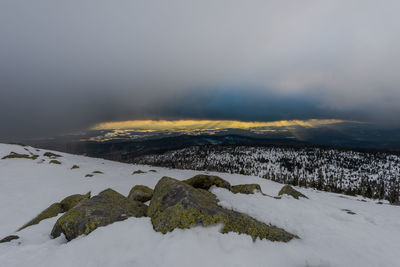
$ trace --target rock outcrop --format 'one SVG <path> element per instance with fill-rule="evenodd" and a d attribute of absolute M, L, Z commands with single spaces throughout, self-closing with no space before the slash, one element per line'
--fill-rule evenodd
<path fill-rule="evenodd" d="M 223 179 L 217 176 L 213 176 L 200 174 L 193 177 L 189 179 L 181 181 L 196 188 L 207 190 L 213 185 L 218 187 L 225 188 L 229 190 L 230 190 L 231 186 L 230 183 Z"/>
<path fill-rule="evenodd" d="M 17 230 L 19 231 L 29 226 L 37 224 L 42 220 L 54 217 L 61 213 L 65 212 L 69 210 L 79 203 L 81 200 L 90 198 L 90 192 L 84 195 L 78 194 L 76 194 L 72 195 L 65 198 L 59 203 L 54 203 L 47 208 L 43 211 L 37 216 L 19 229 Z"/>
<path fill-rule="evenodd" d="M 37 216 L 33 219 L 17 230 L 19 231 L 25 228 L 30 226 L 35 225 L 41 222 L 42 220 L 54 217 L 58 215 L 60 213 L 64 212 L 60 203 L 55 203 L 51 205 L 43 211 Z"/>
<path fill-rule="evenodd" d="M 149 207 L 148 214 L 151 218 L 154 230 L 159 232 L 166 233 L 172 231 L 176 228 L 186 229 L 198 225 L 206 226 L 218 224 L 223 224 L 221 232 L 224 233 L 233 232 L 250 235 L 255 240 L 258 238 L 286 242 L 298 237 L 289 233 L 282 229 L 260 222 L 245 214 L 223 208 L 217 205 L 218 201 L 215 195 L 203 189 L 197 189 L 186 182 L 182 182 L 169 177 L 163 177 L 157 184 Z"/>
<path fill-rule="evenodd" d="M 8 236 L 0 240 L 0 243 L 4 243 L 9 242 L 16 239 L 19 239 L 19 236 L 15 235 L 12 235 Z"/>
<path fill-rule="evenodd" d="M 239 185 L 231 186 L 231 192 L 235 194 L 239 193 L 246 194 L 253 194 L 256 192 L 261 192 L 262 194 L 261 188 L 259 184 L 243 184 Z"/>
<path fill-rule="evenodd" d="M 52 230 L 51 235 L 53 238 L 60 236 L 62 232 L 69 241 L 83 234 L 88 234 L 99 227 L 108 225 L 115 222 L 124 220 L 130 217 L 141 217 L 146 216 L 148 207 L 141 202 L 130 200 L 112 189 L 108 189 L 89 199 L 85 199 L 58 219 Z"/>
<path fill-rule="evenodd" d="M 89 191 L 86 195 L 78 194 L 71 195 L 63 199 L 60 203 L 63 210 L 63 212 L 65 212 L 69 210 L 75 206 L 81 201 L 84 199 L 86 199 L 90 198 L 90 193 Z"/>
<path fill-rule="evenodd" d="M 153 195 L 153 190 L 150 188 L 146 186 L 142 185 L 135 185 L 130 191 L 129 196 L 128 194 L 128 199 L 134 200 L 142 202 L 148 202 L 146 201 L 152 200 L 151 199 Z"/>
<path fill-rule="evenodd" d="M 279 191 L 278 195 L 280 196 L 284 194 L 289 195 L 295 198 L 295 199 L 299 199 L 299 197 L 307 198 L 308 200 L 308 197 L 298 191 L 294 189 L 289 185 L 284 185 L 280 191 Z"/>

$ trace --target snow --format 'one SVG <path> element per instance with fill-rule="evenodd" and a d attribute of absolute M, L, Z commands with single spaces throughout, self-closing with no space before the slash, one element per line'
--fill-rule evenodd
<path fill-rule="evenodd" d="M 261 221 L 272 224 L 298 235 L 301 239 L 283 243 L 260 240 L 253 242 L 249 236 L 232 233 L 222 235 L 218 231 L 220 226 L 206 228 L 200 227 L 184 230 L 177 229 L 165 235 L 154 231 L 149 218 L 132 218 L 97 229 L 87 236 L 82 236 L 68 243 L 63 236 L 52 240 L 49 235 L 57 218 L 52 218 L 18 232 L 20 239 L 8 243 L 0 244 L 0 266 L 279 266 L 399 266 L 400 236 L 400 206 L 379 205 L 372 200 L 346 196 L 309 189 L 296 188 L 310 198 L 297 200 L 287 196 L 279 200 L 256 194 L 252 195 L 234 194 L 225 189 L 212 187 L 211 191 L 216 194 L 222 206 L 246 213 Z M 0 160 L 0 238 L 13 234 L 21 226 L 51 204 L 58 201 L 71 194 L 90 192 L 94 195 L 107 188 L 113 188 L 125 196 L 135 184 L 142 184 L 153 188 L 162 175 L 182 179 L 186 179 L 202 172 L 187 170 L 176 170 L 140 165 L 127 164 L 55 152 L 61 155 L 61 165 L 49 164 L 49 159 L 42 156 L 47 150 L 36 151 L 36 148 L 0 144 L 0 158 L 13 151 L 19 153 L 31 153 L 41 155 L 37 160 L 23 159 L 12 159 Z M 256 183 L 261 185 L 263 192 L 275 196 L 283 185 L 253 176 L 248 176 L 209 172 L 228 180 L 231 184 Z M 158 171 L 132 175 L 132 171 L 139 170 L 147 171 L 153 169 Z M 83 176 L 96 170 L 104 172 L 89 178 Z M 357 214 L 348 214 L 341 209 L 349 209 Z M 70 170 L 73 164 L 80 165 L 79 169 Z"/>

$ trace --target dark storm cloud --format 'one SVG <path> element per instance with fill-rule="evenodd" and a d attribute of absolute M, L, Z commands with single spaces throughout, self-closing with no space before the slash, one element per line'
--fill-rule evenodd
<path fill-rule="evenodd" d="M 395 124 L 400 123 L 397 115 L 400 111 L 400 77 L 398 73 L 400 58 L 400 29 L 398 25 L 398 12 L 400 5 L 398 1 L 251 1 L 138 1 L 72 0 L 68 1 L 40 0 L 5 0 L 0 2 L 0 136 L 34 136 L 83 129 L 100 121 L 152 118 L 202 118 L 258 120 L 325 118 L 358 119 Z"/>

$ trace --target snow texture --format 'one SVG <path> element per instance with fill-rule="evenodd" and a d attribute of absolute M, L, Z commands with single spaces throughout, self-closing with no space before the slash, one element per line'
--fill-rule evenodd
<path fill-rule="evenodd" d="M 219 234 L 219 226 L 206 228 L 200 227 L 184 230 L 177 229 L 165 235 L 154 231 L 149 218 L 132 218 L 97 229 L 90 234 L 67 242 L 64 236 L 54 239 L 50 239 L 50 231 L 58 217 L 51 218 L 18 232 L 20 239 L 0 245 L 0 266 L 185 266 L 364 266 L 399 266 L 400 236 L 400 207 L 386 204 L 379 205 L 374 200 L 318 191 L 313 189 L 295 188 L 310 198 L 297 200 L 287 196 L 277 199 L 266 197 L 258 193 L 252 195 L 234 194 L 225 189 L 213 187 L 211 191 L 218 196 L 221 206 L 246 213 L 263 222 L 273 224 L 297 235 L 302 238 L 285 243 L 260 240 L 253 242 L 250 236 L 232 233 Z M 163 175 L 183 180 L 203 172 L 188 170 L 175 170 L 139 165 L 134 165 L 60 153 L 60 165 L 49 164 L 50 159 L 42 156 L 46 151 L 28 147 L 0 144 L 0 158 L 12 152 L 40 155 L 36 160 L 15 158 L 0 160 L 0 238 L 14 234 L 16 230 L 51 204 L 71 194 L 92 192 L 93 196 L 107 188 L 111 188 L 126 196 L 134 185 L 142 184 L 152 188 Z M 258 177 L 212 172 L 233 184 L 258 183 L 265 194 L 276 195 L 283 185 Z M 84 176 L 97 170 L 104 172 L 90 177 Z M 147 173 L 132 175 L 132 171 L 141 169 Z M 350 215 L 342 209 L 349 209 L 357 214 Z M 79 165 L 79 169 L 70 169 L 74 164 Z M 147 172 L 153 168 L 158 172 Z"/>

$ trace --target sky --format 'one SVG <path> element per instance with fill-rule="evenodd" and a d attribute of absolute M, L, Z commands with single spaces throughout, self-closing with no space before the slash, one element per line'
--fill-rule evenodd
<path fill-rule="evenodd" d="M 278 0 L 248 1 L 225 0 L 181 1 L 142 0 L 72 0 L 66 1 L 44 0 L 1 0 L 0 6 L 0 137 L 38 137 L 87 129 L 104 122 L 142 120 L 215 120 L 268 122 L 286 120 L 337 119 L 396 126 L 400 126 L 400 77 L 398 73 L 400 60 L 400 31 L 398 15 L 400 1 L 353 0 L 301 1 Z"/>

